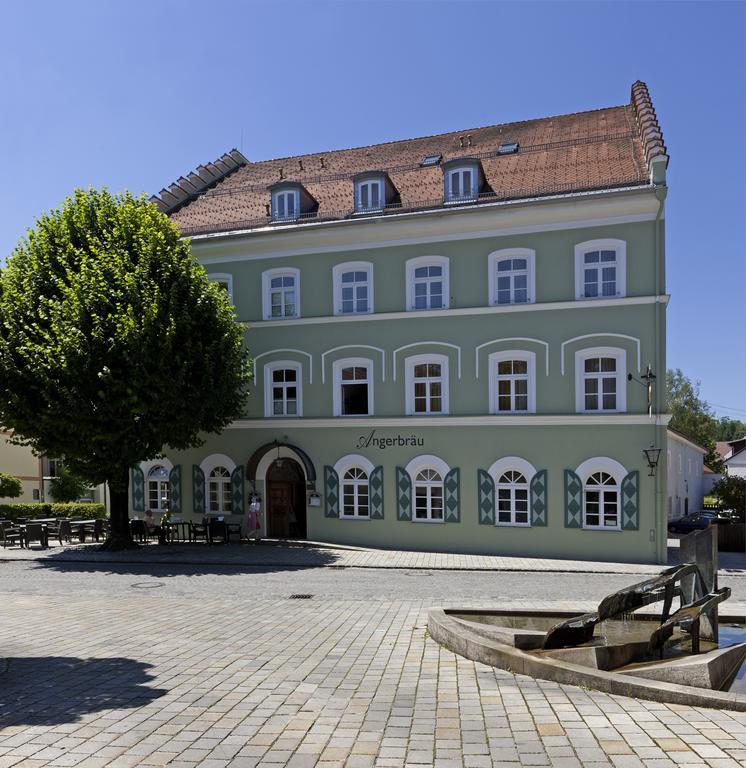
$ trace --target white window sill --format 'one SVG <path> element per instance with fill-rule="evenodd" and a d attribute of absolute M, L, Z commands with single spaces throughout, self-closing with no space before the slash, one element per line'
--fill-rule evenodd
<path fill-rule="evenodd" d="M 344 515 L 340 514 L 339 517 L 340 520 L 359 521 L 370 521 L 370 516 L 364 516 Z"/>
<path fill-rule="evenodd" d="M 334 316 L 340 317 L 351 316 L 369 315 L 374 314 L 374 310 L 371 309 L 366 311 L 357 311 L 347 312 L 340 310 L 335 311 Z"/>
<path fill-rule="evenodd" d="M 302 414 L 287 415 L 283 414 L 265 414 L 264 418 L 282 420 L 296 420 L 302 418 Z"/>
<path fill-rule="evenodd" d="M 496 522 L 496 527 L 506 527 L 527 528 L 531 527 L 530 521 L 529 523 L 512 523 Z"/>
<path fill-rule="evenodd" d="M 596 532 L 623 532 L 620 526 L 615 527 L 607 526 L 593 526 L 583 525 L 582 530 Z"/>
<path fill-rule="evenodd" d="M 595 410 L 580 410 L 576 413 L 587 415 L 603 415 L 617 413 L 626 413 L 626 409 L 599 409 Z"/>
<path fill-rule="evenodd" d="M 271 321 L 278 321 L 289 320 L 300 319 L 300 315 L 287 315 L 285 316 L 268 316 L 264 318 L 264 320 Z"/>
<path fill-rule="evenodd" d="M 431 524 L 444 524 L 446 519 L 430 519 L 416 518 L 412 517 L 412 522 L 416 523 Z"/>

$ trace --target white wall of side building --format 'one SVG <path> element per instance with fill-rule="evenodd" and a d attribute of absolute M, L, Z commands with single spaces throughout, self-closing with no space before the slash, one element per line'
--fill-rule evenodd
<path fill-rule="evenodd" d="M 703 471 L 705 450 L 688 439 L 669 429 L 667 433 L 667 515 L 669 520 L 675 520 L 687 514 L 701 511 L 704 497 L 703 480 Z"/>
<path fill-rule="evenodd" d="M 726 461 L 727 474 L 730 476 L 734 476 L 746 478 L 746 450 L 742 450 L 737 454 Z"/>

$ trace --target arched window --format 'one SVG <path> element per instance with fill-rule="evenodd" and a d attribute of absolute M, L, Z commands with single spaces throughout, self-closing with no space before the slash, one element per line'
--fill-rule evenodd
<path fill-rule="evenodd" d="M 221 514 L 230 514 L 232 511 L 232 500 L 231 477 L 229 470 L 222 466 L 217 466 L 211 470 L 208 480 L 208 490 L 209 512 Z"/>
<path fill-rule="evenodd" d="M 264 384 L 265 388 L 265 417 L 289 417 L 302 416 L 302 365 L 293 361 L 275 361 L 265 366 Z"/>
<path fill-rule="evenodd" d="M 263 294 L 263 314 L 265 320 L 275 320 L 300 317 L 300 271 L 295 268 L 280 268 L 266 271 L 262 274 Z"/>
<path fill-rule="evenodd" d="M 414 479 L 414 495 L 415 499 L 414 510 L 414 519 L 424 521 L 443 521 L 443 477 L 438 471 L 429 467 L 419 470 Z"/>
<path fill-rule="evenodd" d="M 497 494 L 497 525 L 507 525 L 528 526 L 530 522 L 529 517 L 529 487 L 527 479 L 519 470 L 508 470 L 499 477 L 496 488 Z"/>
<path fill-rule="evenodd" d="M 522 350 L 510 350 L 501 352 L 492 353 L 489 357 L 490 383 L 490 412 L 494 414 L 525 413 L 532 413 L 536 411 L 535 396 L 535 353 Z"/>
<path fill-rule="evenodd" d="M 373 312 L 373 265 L 368 262 L 350 262 L 337 265 L 333 268 L 333 287 L 334 315 L 353 314 L 364 314 Z"/>
<path fill-rule="evenodd" d="M 620 484 L 614 476 L 604 471 L 597 471 L 590 475 L 584 482 L 583 527 L 594 529 L 620 529 Z"/>
<path fill-rule="evenodd" d="M 342 501 L 341 516 L 351 518 L 369 518 L 369 475 L 362 467 L 354 466 L 347 469 L 344 473 L 341 481 L 342 489 Z"/>
<path fill-rule="evenodd" d="M 156 512 L 162 512 L 166 510 L 170 496 L 169 472 L 164 465 L 156 465 L 149 470 L 147 478 L 148 498 L 148 508 Z"/>
<path fill-rule="evenodd" d="M 535 251 L 525 248 L 501 249 L 490 254 L 488 259 L 489 269 L 488 279 L 489 293 L 489 303 L 494 306 L 500 305 L 530 303 L 534 302 L 535 282 L 534 270 L 535 260 Z"/>
<path fill-rule="evenodd" d="M 626 241 L 612 239 L 601 239 L 581 243 L 575 246 L 576 299 L 606 299 L 626 296 Z"/>
<path fill-rule="evenodd" d="M 407 415 L 447 414 L 449 409 L 448 400 L 448 358 L 443 355 L 418 355 L 407 358 L 405 362 L 406 410 Z"/>
<path fill-rule="evenodd" d="M 373 414 L 373 381 L 372 377 L 373 363 L 371 359 L 357 358 L 347 358 L 333 362 L 334 389 L 333 394 L 333 411 L 335 416 L 356 416 Z"/>
<path fill-rule="evenodd" d="M 626 408 L 626 354 L 623 349 L 610 347 L 597 347 L 579 350 L 575 355 L 576 363 L 576 410 L 580 413 L 609 412 L 624 412 Z"/>
<path fill-rule="evenodd" d="M 449 293 L 449 279 L 448 258 L 436 256 L 429 257 L 410 258 L 406 265 L 407 310 L 430 310 L 447 308 L 450 302 Z"/>

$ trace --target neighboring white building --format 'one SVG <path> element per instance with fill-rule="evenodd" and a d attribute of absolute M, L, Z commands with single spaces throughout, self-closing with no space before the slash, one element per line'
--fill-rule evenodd
<path fill-rule="evenodd" d="M 731 447 L 730 452 L 724 457 L 724 461 L 727 475 L 746 478 L 746 436 L 742 438 L 727 442 Z"/>
<path fill-rule="evenodd" d="M 700 511 L 703 505 L 704 492 L 703 485 L 704 457 L 706 450 L 669 427 L 667 431 L 667 514 L 669 521 L 677 519 L 687 514 Z"/>

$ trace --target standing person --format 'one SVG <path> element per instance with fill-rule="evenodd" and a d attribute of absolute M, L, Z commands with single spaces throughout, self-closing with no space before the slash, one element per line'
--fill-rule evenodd
<path fill-rule="evenodd" d="M 256 494 L 252 494 L 244 518 L 244 528 L 247 539 L 255 538 L 258 541 L 261 537 L 261 515 L 260 511 L 261 507 L 259 499 Z"/>

